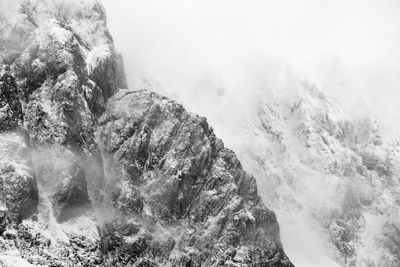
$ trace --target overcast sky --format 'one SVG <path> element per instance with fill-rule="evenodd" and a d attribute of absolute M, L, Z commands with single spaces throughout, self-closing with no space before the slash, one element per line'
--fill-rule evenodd
<path fill-rule="evenodd" d="M 124 56 L 128 78 L 132 85 L 139 69 L 179 95 L 193 95 L 202 76 L 209 76 L 227 90 L 246 90 L 237 86 L 239 77 L 252 65 L 262 66 L 267 62 L 284 62 L 298 74 L 309 79 L 329 94 L 336 97 L 350 109 L 355 107 L 360 111 L 359 104 L 361 98 L 375 114 L 395 128 L 400 129 L 398 120 L 400 96 L 400 1 L 396 0 L 292 0 L 273 1 L 269 0 L 204 0 L 200 1 L 174 0 L 167 1 L 159 0 L 103 0 L 107 10 L 109 26 L 118 49 Z"/>

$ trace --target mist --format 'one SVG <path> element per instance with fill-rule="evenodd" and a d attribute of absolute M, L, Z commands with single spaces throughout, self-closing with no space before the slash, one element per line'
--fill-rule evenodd
<path fill-rule="evenodd" d="M 294 81 L 298 78 L 313 83 L 350 116 L 361 117 L 372 116 L 397 136 L 400 130 L 398 119 L 400 92 L 400 2 L 395 0 L 320 1 L 316 0 L 294 1 L 244 1 L 240 0 L 200 1 L 190 1 L 176 0 L 167 2 L 159 0 L 139 1 L 123 0 L 119 1 L 103 0 L 108 16 L 108 24 L 117 48 L 123 55 L 129 87 L 133 89 L 148 89 L 159 92 L 181 102 L 188 110 L 206 117 L 218 136 L 222 138 L 226 145 L 238 152 L 246 141 L 237 133 L 238 125 L 251 116 L 259 99 L 266 96 L 268 89 L 278 94 L 286 95 L 297 89 Z M 330 258 L 316 227 L 307 218 L 297 217 L 296 224 L 290 221 L 292 214 L 277 213 L 284 247 L 296 266 L 338 266 Z M 322 181 L 320 187 L 316 186 L 317 176 L 309 188 L 324 194 L 326 185 Z M 261 195 L 263 185 L 259 181 Z"/>
<path fill-rule="evenodd" d="M 160 90 L 181 100 L 188 109 L 206 116 L 211 120 L 225 110 L 212 105 L 209 99 L 226 92 L 232 98 L 250 103 L 254 91 L 255 73 L 264 78 L 278 72 L 283 64 L 302 78 L 308 79 L 329 95 L 337 99 L 349 112 L 374 115 L 393 129 L 399 130 L 396 106 L 400 99 L 399 87 L 400 83 L 400 2 L 393 0 L 319 1 L 315 0 L 297 1 L 214 1 L 136 1 L 123 0 L 117 1 L 104 0 L 108 16 L 108 25 L 114 37 L 117 48 L 123 55 L 130 87 L 143 86 L 138 79 L 144 77 L 151 81 L 153 90 Z M 218 131 L 218 119 L 215 126 Z"/>

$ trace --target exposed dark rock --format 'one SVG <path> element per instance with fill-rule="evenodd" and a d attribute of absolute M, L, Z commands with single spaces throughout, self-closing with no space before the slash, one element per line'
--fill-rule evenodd
<path fill-rule="evenodd" d="M 127 86 L 120 55 L 115 51 L 112 39 L 106 27 L 104 8 L 95 0 L 76 6 L 69 1 L 21 1 L 18 23 L 6 20 L 0 27 L 0 55 L 2 62 L 11 64 L 11 70 L 2 76 L 1 88 L 11 112 L 6 113 L 2 130 L 16 129 L 23 117 L 29 143 L 23 152 L 10 138 L 18 135 L 7 133 L 0 145 L 7 148 L 0 170 L 0 253 L 14 252 L 13 256 L 37 266 L 250 266 L 293 266 L 283 251 L 279 236 L 279 227 L 275 214 L 261 202 L 253 176 L 244 171 L 234 152 L 224 147 L 204 118 L 187 112 L 182 106 L 169 99 L 147 91 L 117 90 Z M 0 264 L 7 260 L 0 255 Z"/>
<path fill-rule="evenodd" d="M 19 222 L 22 220 L 29 217 L 37 211 L 38 194 L 37 189 L 36 181 L 32 175 L 23 175 L 16 173 L 9 165 L 1 170 L 0 176 L 2 180 L 3 186 L 3 192 L 5 195 L 5 202 L 7 203 L 9 214 L 14 221 Z"/>
<path fill-rule="evenodd" d="M 59 178 L 52 180 L 50 196 L 58 219 L 62 220 L 62 214 L 71 209 L 81 209 L 78 204 L 86 207 L 90 195 L 98 197 L 97 187 L 102 183 L 101 158 L 93 137 L 97 119 L 104 110 L 107 99 L 116 92 L 119 86 L 126 86 L 121 57 L 114 50 L 113 41 L 106 28 L 104 8 L 98 2 L 81 7 L 60 3 L 40 1 L 36 4 L 24 0 L 19 10 L 23 14 L 17 24 L 7 21 L 0 29 L 4 33 L 1 37 L 5 48 L 0 53 L 3 58 L 8 58 L 12 48 L 17 50 L 11 64 L 12 76 L 7 72 L 2 79 L 3 92 L 10 92 L 9 103 L 15 103 L 19 99 L 23 102 L 25 122 L 31 147 L 45 152 L 34 154 L 39 157 L 38 162 L 46 158 L 47 164 L 35 162 L 35 172 L 40 173 L 39 178 L 54 176 Z M 15 128 L 16 123 L 15 116 L 6 116 L 7 123 L 2 123 L 0 127 Z M 73 166 L 77 160 L 82 161 L 80 165 L 89 164 L 78 174 L 79 180 Z M 56 154 L 50 150 L 54 150 L 59 152 L 56 160 L 46 157 L 43 153 Z M 63 166 L 68 170 L 60 170 L 57 165 L 63 157 Z M 21 95 L 20 99 L 16 96 L 17 85 Z M 15 105 L 8 105 L 11 112 Z M 93 191 L 87 193 L 87 186 Z M 59 146 L 65 148 L 59 151 Z M 82 33 L 83 28 L 86 32 Z"/>
<path fill-rule="evenodd" d="M 54 213 L 58 222 L 62 222 L 74 217 L 78 216 L 84 213 L 91 206 L 91 202 L 88 195 L 87 188 L 85 173 L 82 167 L 78 166 L 75 166 L 72 171 L 72 177 L 66 184 L 56 191 L 56 193 L 52 196 Z"/>
<path fill-rule="evenodd" d="M 176 102 L 147 91 L 137 91 L 121 90 L 110 101 L 104 115 L 100 118 L 97 139 L 103 153 L 109 157 L 111 167 L 117 175 L 107 182 L 108 193 L 114 196 L 114 205 L 126 216 L 135 216 L 147 234 L 131 234 L 129 237 L 137 242 L 132 244 L 136 254 L 159 255 L 159 261 L 169 262 L 182 267 L 181 259 L 171 258 L 172 244 L 179 253 L 187 256 L 192 266 L 224 264 L 231 260 L 245 265 L 245 259 L 235 257 L 235 251 L 240 248 L 247 251 L 254 266 L 292 266 L 283 252 L 279 239 L 279 229 L 275 214 L 266 208 L 257 194 L 257 188 L 254 178 L 243 170 L 239 161 L 231 150 L 224 148 L 223 143 L 216 137 L 204 118 L 187 112 Z M 125 246 L 123 235 L 112 235 L 113 246 Z M 164 229 L 165 240 L 160 243 L 153 241 L 161 235 L 158 229 Z M 179 240 L 174 239 L 173 231 L 178 231 Z M 143 211 L 143 203 L 147 210 Z"/>
<path fill-rule="evenodd" d="M 10 72 L 9 66 L 5 66 L 5 70 L 0 74 L 0 130 L 14 130 L 18 128 L 22 123 L 23 118 L 23 114 L 19 96 L 16 82 L 14 76 Z"/>

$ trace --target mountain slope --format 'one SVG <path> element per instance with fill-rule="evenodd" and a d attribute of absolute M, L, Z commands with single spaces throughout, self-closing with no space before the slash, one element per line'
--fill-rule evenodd
<path fill-rule="evenodd" d="M 280 62 L 272 61 L 264 64 L 243 68 L 238 77 L 209 72 L 192 87 L 180 89 L 179 85 L 168 87 L 162 80 L 143 83 L 141 87 L 154 89 L 176 97 L 192 111 L 206 115 L 210 123 L 215 125 L 215 131 L 224 141 L 226 145 L 234 149 L 244 168 L 254 175 L 257 181 L 259 194 L 268 207 L 275 211 L 280 225 L 282 243 L 292 262 L 297 266 L 399 266 L 399 252 L 397 226 L 399 218 L 399 139 L 361 107 L 355 107 L 357 114 L 347 113 L 341 106 L 340 100 L 333 100 L 310 82 L 297 76 L 287 65 Z"/>
<path fill-rule="evenodd" d="M 265 88 L 259 95 L 259 99 L 254 110 L 244 123 L 234 129 L 236 141 L 232 142 L 244 167 L 255 175 L 259 186 L 260 194 L 265 202 L 276 211 L 282 226 L 283 242 L 294 263 L 303 266 L 336 265 L 334 261 L 343 266 L 399 266 L 399 248 L 396 244 L 398 237 L 395 226 L 398 222 L 399 207 L 398 196 L 400 175 L 398 165 L 400 158 L 399 142 L 385 131 L 372 117 L 356 118 L 344 112 L 313 85 L 293 77 L 293 82 L 283 91 L 283 86 L 273 89 Z M 305 234 L 294 234 L 300 232 Z"/>
<path fill-rule="evenodd" d="M 121 59 L 115 51 L 112 39 L 107 29 L 104 9 L 98 1 L 72 1 L 27 0 L 15 2 L 7 13 L 1 13 L 0 58 L 3 65 L 9 65 L 2 74 L 12 78 L 16 83 L 1 83 L 2 91 L 14 93 L 2 98 L 0 118 L 10 126 L 3 130 L 0 137 L 2 158 L 1 171 L 0 262 L 4 266 L 183 266 L 292 266 L 282 249 L 276 217 L 260 200 L 254 178 L 243 170 L 234 153 L 224 147 L 203 118 L 187 112 L 176 102 L 148 91 L 133 91 L 118 89 L 126 86 Z M 10 107 L 16 101 L 21 101 L 23 128 Z"/>
<path fill-rule="evenodd" d="M 113 205 L 126 217 L 127 223 L 132 220 L 128 215 L 140 213 L 142 218 L 136 218 L 134 223 L 144 237 L 142 248 L 146 253 L 157 254 L 152 247 L 161 244 L 166 248 L 160 251 L 160 261 L 172 252 L 172 265 L 208 265 L 225 264 L 233 266 L 254 265 L 291 266 L 283 252 L 279 240 L 279 228 L 274 213 L 266 208 L 257 194 L 257 188 L 254 178 L 243 170 L 234 153 L 224 147 L 221 141 L 216 137 L 204 118 L 186 112 L 181 105 L 157 94 L 146 91 L 137 91 L 121 90 L 109 102 L 108 108 L 99 121 L 98 142 L 106 159 L 108 168 L 107 173 L 113 173 L 108 178 L 105 186 L 112 198 Z M 123 243 L 132 246 L 127 237 L 123 235 Z M 167 264 L 171 259 L 161 262 Z"/>

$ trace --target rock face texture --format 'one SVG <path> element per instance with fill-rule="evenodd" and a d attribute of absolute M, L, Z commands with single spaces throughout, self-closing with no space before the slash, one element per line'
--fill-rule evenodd
<path fill-rule="evenodd" d="M 222 141 L 216 137 L 204 118 L 186 112 L 182 106 L 171 100 L 147 91 L 136 91 L 122 90 L 110 100 L 106 111 L 100 119 L 97 135 L 99 146 L 108 159 L 107 165 L 117 171 L 110 180 L 106 180 L 106 187 L 114 207 L 123 214 L 122 225 L 134 224 L 136 229 L 133 233 L 121 233 L 121 240 L 114 245 L 121 246 L 121 250 L 114 252 L 122 256 L 113 257 L 113 264 L 121 263 L 119 259 L 124 256 L 122 264 L 126 264 L 143 254 L 156 256 L 161 264 L 172 263 L 173 266 L 212 266 L 217 265 L 244 266 L 248 265 L 263 266 L 291 266 L 283 251 L 279 239 L 279 229 L 275 214 L 266 208 L 257 194 L 257 188 L 254 178 L 243 170 L 239 161 L 231 150 L 224 148 Z M 126 250 L 134 250 L 134 254 L 125 257 Z M 139 215 L 133 223 L 130 218 L 134 214 Z M 134 238 L 139 230 L 141 238 Z M 109 247 L 110 239 L 104 242 Z"/>
<path fill-rule="evenodd" d="M 4 233 L 8 226 L 14 226 L 20 223 L 23 219 L 27 219 L 32 215 L 37 213 L 38 195 L 38 191 L 35 177 L 29 163 L 30 160 L 27 154 L 28 148 L 23 144 L 23 140 L 16 134 L 3 134 L 0 135 L 1 153 L 0 173 L 1 185 L 1 214 L 0 229 L 1 233 Z"/>
<path fill-rule="evenodd" d="M 21 104 L 19 98 L 17 86 L 14 76 L 10 72 L 9 66 L 1 73 L 0 86 L 0 94 L 1 100 L 0 116 L 1 114 L 0 121 L 1 124 L 0 129 L 3 130 L 9 130 L 14 129 L 22 123 L 23 115 Z"/>
<path fill-rule="evenodd" d="M 98 1 L 73 1 L 26 0 L 15 2 L 7 13 L 0 13 L 0 62 L 5 71 L 1 74 L 0 145 L 0 266 L 11 266 L 292 266 L 282 248 L 276 216 L 261 201 L 254 178 L 243 170 L 236 156 L 216 137 L 204 118 L 189 113 L 176 102 L 151 92 L 123 90 L 126 86 L 121 59 L 115 51 L 112 39 L 107 29 L 104 9 Z"/>

